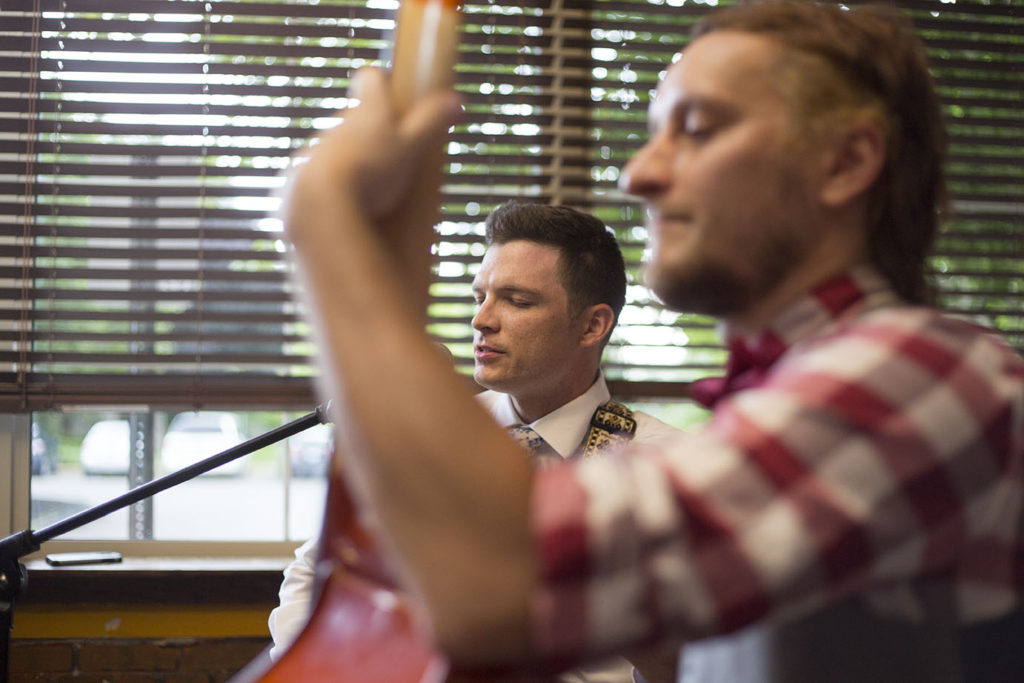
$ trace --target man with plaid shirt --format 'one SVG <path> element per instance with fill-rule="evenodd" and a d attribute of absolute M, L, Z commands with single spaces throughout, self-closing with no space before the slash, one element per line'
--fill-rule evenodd
<path fill-rule="evenodd" d="M 431 354 L 407 302 L 425 289 L 427 265 L 394 246 L 415 238 L 390 218 L 418 177 L 415 160 L 459 114 L 451 93 L 437 93 L 397 120 L 381 72 L 364 72 L 355 90 L 362 104 L 329 133 L 294 180 L 285 220 L 307 282 L 322 340 L 329 395 L 360 397 L 337 413 L 349 426 L 350 468 L 375 511 L 441 648 L 462 668 L 527 667 L 538 673 L 672 634 L 696 641 L 683 655 L 682 680 L 867 681 L 1024 680 L 1024 536 L 1024 362 L 994 335 L 929 307 L 924 265 L 943 206 L 944 129 L 922 46 L 909 25 L 889 11 L 798 2 L 750 5 L 716 12 L 698 26 L 693 41 L 666 73 L 650 110 L 650 138 L 624 169 L 621 186 L 646 201 L 651 242 L 650 286 L 672 308 L 718 316 L 731 352 L 727 377 L 699 383 L 693 396 L 715 408 L 709 426 L 661 447 L 634 446 L 626 458 L 611 457 L 531 471 Z M 460 427 L 437 435 L 422 427 L 447 421 Z M 371 194 L 386 177 L 391 193 Z"/>

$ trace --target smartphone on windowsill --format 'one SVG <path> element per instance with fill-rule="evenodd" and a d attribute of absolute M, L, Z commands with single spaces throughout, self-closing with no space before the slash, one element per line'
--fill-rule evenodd
<path fill-rule="evenodd" d="M 96 552 L 73 552 L 49 554 L 45 556 L 45 560 L 49 565 L 57 567 L 62 566 L 73 566 L 99 564 L 118 563 L 122 561 L 122 556 L 119 552 L 109 551 L 98 551 Z"/>

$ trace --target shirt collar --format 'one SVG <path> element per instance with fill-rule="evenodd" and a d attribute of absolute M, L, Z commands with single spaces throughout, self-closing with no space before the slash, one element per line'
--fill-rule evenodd
<path fill-rule="evenodd" d="M 529 424 L 561 457 L 566 458 L 573 456 L 587 433 L 594 411 L 610 399 L 610 393 L 603 375 L 599 372 L 597 379 L 586 392 L 560 407 Z M 492 410 L 492 414 L 501 425 L 507 427 L 522 423 L 512 404 L 511 396 L 502 393 Z"/>
<path fill-rule="evenodd" d="M 740 343 L 756 354 L 766 354 L 776 358 L 797 343 L 826 334 L 847 318 L 868 310 L 897 303 L 899 299 L 884 278 L 872 266 L 862 265 L 836 277 L 828 279 L 785 308 L 768 327 L 751 334 L 738 334 L 724 325 L 720 329 L 720 333 L 729 345 Z"/>

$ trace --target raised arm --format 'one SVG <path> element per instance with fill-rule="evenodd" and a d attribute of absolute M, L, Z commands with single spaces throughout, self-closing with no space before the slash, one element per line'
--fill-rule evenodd
<path fill-rule="evenodd" d="M 322 391 L 332 402 L 340 449 L 347 454 L 348 481 L 380 521 L 382 542 L 393 552 L 408 586 L 426 607 L 430 625 L 440 646 L 458 663 L 495 662 L 523 656 L 528 650 L 528 598 L 535 571 L 534 549 L 528 532 L 529 462 L 476 403 L 464 383 L 432 346 L 422 327 L 429 259 L 411 263 L 409 244 L 427 244 L 417 226 L 397 216 L 408 216 L 408 204 L 431 161 L 431 151 L 458 115 L 458 102 L 450 91 L 428 96 L 399 118 L 391 104 L 385 75 L 376 70 L 362 71 L 354 92 L 361 104 L 346 114 L 344 122 L 324 135 L 290 181 L 283 213 L 321 354 Z M 437 207 L 419 207 L 432 214 Z"/>

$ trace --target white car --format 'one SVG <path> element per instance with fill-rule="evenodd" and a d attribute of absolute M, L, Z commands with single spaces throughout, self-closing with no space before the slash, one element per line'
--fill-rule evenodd
<path fill-rule="evenodd" d="M 233 413 L 215 411 L 181 412 L 172 419 L 164 436 L 161 449 L 161 462 L 167 473 L 174 472 L 240 444 L 243 440 L 237 418 Z M 223 475 L 236 475 L 242 473 L 243 461 L 246 455 L 214 469 L 208 474 Z"/>
<path fill-rule="evenodd" d="M 330 425 L 317 424 L 287 439 L 286 448 L 290 460 L 292 475 L 298 477 L 325 477 L 332 450 L 332 442 L 333 430 Z"/>
<path fill-rule="evenodd" d="M 127 474 L 130 462 L 130 433 L 128 421 L 123 419 L 109 419 L 96 422 L 91 426 L 83 440 L 80 451 L 80 461 L 83 472 L 88 475 L 97 474 Z"/>

